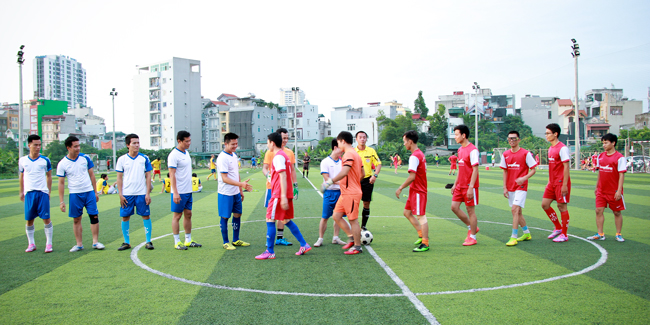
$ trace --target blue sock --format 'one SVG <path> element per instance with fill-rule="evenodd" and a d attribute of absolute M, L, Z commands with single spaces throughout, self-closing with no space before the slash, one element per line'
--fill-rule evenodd
<path fill-rule="evenodd" d="M 522 229 L 524 232 L 524 233 L 528 232 L 528 227 L 527 226 L 523 226 Z"/>
<path fill-rule="evenodd" d="M 239 240 L 239 234 L 240 230 L 241 218 L 234 218 L 234 216 L 232 220 L 233 234 L 233 242 L 235 242 Z"/>
<path fill-rule="evenodd" d="M 146 240 L 147 242 L 151 242 L 151 237 L 152 223 L 151 219 L 145 219 L 144 221 L 143 219 L 144 229 L 145 227 Z"/>
<path fill-rule="evenodd" d="M 224 244 L 229 243 L 228 234 L 228 230 L 227 225 L 228 219 L 224 218 L 221 218 L 220 221 L 221 235 L 222 233 L 223 242 Z"/>
<path fill-rule="evenodd" d="M 267 238 L 266 236 L 267 242 L 267 250 L 271 253 L 273 254 L 274 252 L 275 237 L 276 235 L 275 222 L 267 222 Z"/>
<path fill-rule="evenodd" d="M 306 246 L 306 244 L 307 244 L 302 235 L 297 225 L 291 220 L 286 225 L 294 236 L 299 241 L 301 246 Z"/>
<path fill-rule="evenodd" d="M 512 229 L 512 237 L 515 238 L 518 236 L 518 229 Z"/>
<path fill-rule="evenodd" d="M 122 221 L 121 224 L 122 231 L 125 243 L 130 244 L 130 238 L 129 234 L 130 222 L 128 221 Z"/>

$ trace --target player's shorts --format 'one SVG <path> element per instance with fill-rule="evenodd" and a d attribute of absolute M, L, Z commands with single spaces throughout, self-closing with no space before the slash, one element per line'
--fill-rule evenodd
<path fill-rule="evenodd" d="M 457 165 L 455 164 L 451 164 L 450 170 L 451 169 L 452 170 L 456 170 L 457 169 Z"/>
<path fill-rule="evenodd" d="M 467 199 L 467 194 L 468 188 L 456 188 L 453 194 L 452 201 L 453 202 L 464 202 L 466 206 L 474 206 L 478 205 L 479 201 L 479 192 L 477 188 L 473 188 L 474 196 L 471 200 Z"/>
<path fill-rule="evenodd" d="M 252 166 L 254 167 L 258 164 L 256 162 L 252 162 Z"/>
<path fill-rule="evenodd" d="M 157 175 L 156 174 L 160 175 L 161 173 L 161 171 L 159 170 L 153 170 L 153 175 Z"/>
<path fill-rule="evenodd" d="M 409 210 L 412 211 L 413 215 L 420 216 L 425 215 L 426 213 L 427 198 L 427 194 L 425 193 L 409 190 L 408 200 L 406 201 L 405 210 Z"/>
<path fill-rule="evenodd" d="M 359 213 L 359 207 L 362 197 L 361 195 L 341 195 L 338 200 L 334 208 L 334 212 L 342 212 L 347 216 L 350 221 L 358 219 Z"/>
<path fill-rule="evenodd" d="M 604 207 L 608 207 L 613 211 L 622 211 L 626 210 L 624 199 L 622 194 L 621 199 L 616 202 L 614 194 L 607 194 L 597 193 L 595 198 L 596 208 Z"/>
<path fill-rule="evenodd" d="M 211 173 L 216 173 L 216 169 L 213 168 L 209 171 L 211 171 Z"/>
<path fill-rule="evenodd" d="M 192 210 L 192 204 L 193 202 L 192 193 L 187 193 L 185 194 L 180 194 L 181 201 L 178 204 L 174 203 L 173 198 L 173 194 L 170 195 L 171 199 L 171 211 L 177 213 L 181 213 L 185 210 Z"/>
<path fill-rule="evenodd" d="M 341 190 L 326 190 L 323 195 L 322 218 L 327 219 L 333 215 L 334 209 L 339 198 L 341 194 Z"/>
<path fill-rule="evenodd" d="M 370 177 L 368 177 L 361 180 L 362 196 L 361 200 L 365 202 L 370 202 L 372 199 L 372 193 L 374 188 L 374 184 L 369 183 Z"/>
<path fill-rule="evenodd" d="M 270 199 L 271 199 L 272 194 L 272 190 L 267 188 L 265 198 L 265 202 L 264 207 L 267 208 L 268 208 Z"/>
<path fill-rule="evenodd" d="M 527 191 L 519 190 L 512 192 L 508 191 L 509 195 L 508 202 L 509 200 L 509 206 L 512 207 L 513 205 L 517 205 L 523 209 L 525 207 L 525 203 L 527 195 Z"/>
<path fill-rule="evenodd" d="M 224 218 L 230 218 L 232 214 L 242 214 L 242 198 L 240 193 L 239 193 L 235 195 L 230 195 L 218 194 L 218 211 L 219 217 Z"/>
<path fill-rule="evenodd" d="M 75 218 L 83 216 L 83 210 L 84 206 L 88 215 L 98 215 L 97 203 L 96 198 L 94 191 L 90 191 L 82 193 L 71 193 L 69 196 L 69 217 Z"/>
<path fill-rule="evenodd" d="M 568 192 L 566 196 L 563 196 L 561 190 L 562 186 L 560 182 L 558 185 L 551 185 L 549 182 L 545 188 L 543 196 L 543 198 L 550 199 L 557 201 L 559 203 L 569 203 L 570 199 L 571 187 L 569 184 L 568 188 Z"/>
<path fill-rule="evenodd" d="M 143 216 L 150 216 L 150 207 L 146 204 L 145 195 L 134 195 L 128 196 L 124 196 L 127 201 L 126 207 L 120 207 L 120 217 L 129 217 L 133 215 L 135 210 L 138 215 Z"/>
<path fill-rule="evenodd" d="M 24 203 L 25 216 L 25 220 L 33 220 L 37 217 L 40 217 L 42 219 L 50 219 L 50 202 L 49 195 L 41 191 L 30 191 L 25 194 Z"/>
<path fill-rule="evenodd" d="M 303 164 L 303 170 L 308 170 L 309 168 L 309 163 L 305 164 Z"/>
<path fill-rule="evenodd" d="M 267 207 L 267 211 L 266 218 L 274 220 L 285 220 L 294 219 L 293 199 L 288 199 L 288 203 L 289 207 L 288 210 L 283 210 L 280 203 L 281 198 L 272 198 L 269 202 L 269 206 Z"/>

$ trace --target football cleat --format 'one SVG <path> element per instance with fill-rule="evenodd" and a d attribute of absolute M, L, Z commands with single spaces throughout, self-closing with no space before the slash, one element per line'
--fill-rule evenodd
<path fill-rule="evenodd" d="M 27 250 L 26 248 L 25 252 L 31 252 L 35 251 L 37 247 L 36 246 L 35 244 L 29 244 Z"/>
<path fill-rule="evenodd" d="M 202 247 L 202 245 L 198 243 L 193 240 L 191 242 L 187 242 L 187 240 L 184 244 L 184 246 L 189 247 Z"/>
<path fill-rule="evenodd" d="M 512 238 L 512 236 L 506 244 L 506 246 L 516 246 L 518 243 L 518 239 L 516 238 Z"/>
<path fill-rule="evenodd" d="M 45 252 L 45 253 L 49 253 L 53 251 L 52 245 L 46 245 Z"/>
<path fill-rule="evenodd" d="M 283 238 L 281 238 L 276 240 L 275 245 L 292 246 L 293 244 L 285 239 Z"/>
<path fill-rule="evenodd" d="M 594 241 L 592 240 L 604 240 L 607 238 L 603 235 L 595 234 L 595 235 L 587 237 L 586 239 Z"/>
<path fill-rule="evenodd" d="M 569 240 L 569 238 L 563 234 L 561 234 L 558 236 L 554 239 L 553 238 L 553 242 L 565 242 Z"/>
<path fill-rule="evenodd" d="M 98 242 L 92 245 L 93 249 L 102 250 L 106 247 L 102 244 L 103 243 Z"/>
<path fill-rule="evenodd" d="M 562 232 L 562 230 L 559 230 L 557 229 L 555 230 L 546 238 L 551 239 L 552 239 L 561 234 Z"/>
<path fill-rule="evenodd" d="M 237 248 L 235 247 L 230 243 L 225 243 L 224 245 L 223 243 L 223 248 L 227 250 L 234 250 Z"/>
<path fill-rule="evenodd" d="M 422 239 L 421 237 L 413 243 L 415 244 L 413 245 L 417 245 L 415 246 L 422 244 Z"/>
<path fill-rule="evenodd" d="M 232 243 L 233 246 L 242 246 L 240 247 L 250 246 L 250 243 L 245 242 L 241 240 L 238 240 Z"/>
<path fill-rule="evenodd" d="M 352 241 L 347 243 L 341 248 L 344 250 L 350 249 L 350 248 L 354 246 L 354 242 Z"/>
<path fill-rule="evenodd" d="M 470 246 L 475 245 L 477 244 L 477 240 L 472 238 L 468 236 L 465 241 L 462 245 L 465 246 Z"/>
<path fill-rule="evenodd" d="M 522 236 L 517 238 L 517 241 L 528 241 L 532 239 L 532 237 L 530 233 L 524 233 Z"/>
<path fill-rule="evenodd" d="M 75 252 L 83 250 L 83 246 L 78 246 L 77 245 L 73 246 L 70 250 L 70 252 Z"/>
<path fill-rule="evenodd" d="M 477 226 L 476 234 L 478 234 L 478 233 L 480 230 L 481 229 Z M 471 236 L 471 229 L 468 229 L 468 238 L 469 236 L 470 234 Z"/>
<path fill-rule="evenodd" d="M 424 252 L 429 250 L 429 246 L 428 246 L 424 244 L 420 244 L 419 247 L 413 249 L 413 252 Z"/>
<path fill-rule="evenodd" d="M 318 247 L 322 246 L 323 242 L 323 239 L 321 238 L 319 238 L 315 244 L 314 242 L 314 247 Z"/>
<path fill-rule="evenodd" d="M 348 250 L 344 252 L 344 254 L 349 255 L 353 255 L 363 253 L 363 250 L 361 249 L 357 249 L 353 247 Z"/>
<path fill-rule="evenodd" d="M 148 242 L 145 244 L 145 248 L 149 250 L 153 250 L 154 248 L 153 244 L 151 243 L 153 242 Z"/>
<path fill-rule="evenodd" d="M 267 249 L 265 252 L 257 256 L 255 256 L 255 259 L 260 260 L 271 259 L 275 259 L 275 254 L 270 253 Z"/>
<path fill-rule="evenodd" d="M 175 246 L 175 249 L 180 250 L 186 250 L 188 249 L 183 243 L 179 241 Z"/>
<path fill-rule="evenodd" d="M 118 251 L 122 251 L 128 249 L 132 248 L 131 247 L 131 245 L 127 243 L 123 243 L 118 249 Z"/>
<path fill-rule="evenodd" d="M 615 238 L 618 242 L 623 242 L 625 241 L 623 237 L 621 236 L 623 235 L 616 235 Z"/>
<path fill-rule="evenodd" d="M 303 255 L 312 249 L 312 247 L 308 244 L 305 245 L 307 246 L 301 246 L 298 252 L 296 252 L 296 255 Z"/>

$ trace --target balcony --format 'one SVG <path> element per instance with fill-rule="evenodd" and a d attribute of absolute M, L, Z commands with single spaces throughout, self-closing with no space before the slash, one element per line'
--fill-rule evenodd
<path fill-rule="evenodd" d="M 152 89 L 159 89 L 160 87 L 160 78 L 158 77 L 154 77 L 156 78 L 150 78 L 149 81 L 149 88 Z"/>

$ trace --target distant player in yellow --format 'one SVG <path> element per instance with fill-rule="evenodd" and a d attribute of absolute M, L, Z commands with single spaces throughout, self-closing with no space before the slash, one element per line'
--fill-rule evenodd
<path fill-rule="evenodd" d="M 161 164 L 161 162 L 159 158 L 157 158 L 150 162 L 153 168 L 153 173 L 152 180 L 153 182 L 156 174 L 159 176 L 159 181 L 162 181 L 161 176 L 160 168 Z"/>
<path fill-rule="evenodd" d="M 211 173 L 207 178 L 208 181 L 212 175 L 213 176 L 214 176 L 215 181 L 217 181 L 216 168 L 216 164 L 215 166 L 216 160 L 215 156 L 216 155 L 212 154 L 210 160 L 209 159 Z"/>
<path fill-rule="evenodd" d="M 201 192 L 203 187 L 200 180 L 197 175 L 196 173 L 192 173 L 192 192 L 195 193 Z"/>
<path fill-rule="evenodd" d="M 171 193 L 171 182 L 170 178 L 169 173 L 167 173 L 167 177 L 163 180 L 162 188 L 160 193 Z"/>
<path fill-rule="evenodd" d="M 101 174 L 100 179 L 97 181 L 96 186 L 98 195 L 99 194 L 114 194 L 117 192 L 115 187 L 116 183 L 116 182 L 111 185 L 108 182 L 108 175 L 106 174 Z"/>

